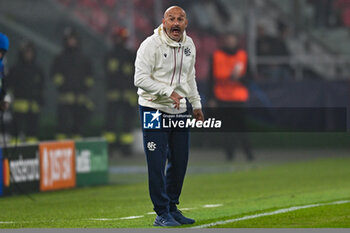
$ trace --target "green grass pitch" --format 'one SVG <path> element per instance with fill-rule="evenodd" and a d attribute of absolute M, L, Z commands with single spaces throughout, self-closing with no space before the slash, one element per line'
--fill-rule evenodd
<path fill-rule="evenodd" d="M 208 174 L 190 174 L 186 178 L 179 208 L 187 208 L 183 212 L 186 216 L 196 218 L 196 226 L 267 212 L 290 207 L 319 203 L 325 203 L 340 200 L 350 200 L 350 158 L 328 158 L 299 162 L 284 164 L 278 164 L 267 166 L 254 166 L 246 170 Z M 0 198 L 0 228 L 114 228 L 151 228 L 155 217 L 152 213 L 152 206 L 149 198 L 147 181 L 136 183 L 84 188 L 45 193 L 33 194 L 34 201 L 22 196 Z M 219 227 L 260 228 L 260 227 L 277 228 L 310 227 L 350 227 L 350 203 L 335 205 L 328 205 L 298 210 L 291 212 L 262 217 L 227 224 L 215 225 Z M 210 208 L 204 208 L 209 204 L 218 206 Z"/>

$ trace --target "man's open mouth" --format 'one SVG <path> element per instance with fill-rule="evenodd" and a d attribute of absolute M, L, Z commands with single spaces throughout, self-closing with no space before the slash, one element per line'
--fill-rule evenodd
<path fill-rule="evenodd" d="M 172 27 L 171 32 L 180 33 L 181 32 L 180 28 L 173 28 Z"/>

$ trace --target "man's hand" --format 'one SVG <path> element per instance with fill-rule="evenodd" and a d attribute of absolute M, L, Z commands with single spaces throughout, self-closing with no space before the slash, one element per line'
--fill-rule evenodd
<path fill-rule="evenodd" d="M 9 107 L 9 102 L 5 101 L 1 101 L 0 104 L 0 111 L 4 111 L 8 109 Z"/>
<path fill-rule="evenodd" d="M 204 117 L 203 113 L 201 109 L 194 109 L 193 112 L 193 114 L 196 120 L 199 121 L 204 121 Z"/>
<path fill-rule="evenodd" d="M 180 105 L 180 101 L 183 97 L 180 96 L 177 92 L 173 91 L 170 97 L 173 101 L 174 106 L 175 104 L 174 108 L 178 109 L 179 110 Z"/>

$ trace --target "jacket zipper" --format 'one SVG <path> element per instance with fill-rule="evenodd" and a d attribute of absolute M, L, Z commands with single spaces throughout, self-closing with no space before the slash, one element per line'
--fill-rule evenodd
<path fill-rule="evenodd" d="M 182 68 L 183 60 L 183 53 L 184 49 L 182 46 L 178 48 L 178 53 L 179 53 L 181 49 L 182 54 L 181 52 L 181 58 L 180 69 L 179 74 L 178 83 L 180 83 Z M 171 81 L 171 85 L 172 87 L 173 80 L 176 73 L 176 57 L 177 57 L 176 53 L 176 49 L 175 47 L 173 51 L 174 55 L 174 68 L 172 77 Z"/>
<path fill-rule="evenodd" d="M 183 58 L 183 46 L 182 48 L 181 61 L 180 67 L 179 78 L 179 85 L 180 83 L 181 74 L 182 70 Z M 180 47 L 179 50 L 180 52 Z"/>
<path fill-rule="evenodd" d="M 172 86 L 174 75 L 175 77 L 176 67 L 176 56 L 175 47 L 173 51 L 174 55 L 174 69 L 171 81 L 171 86 Z"/>

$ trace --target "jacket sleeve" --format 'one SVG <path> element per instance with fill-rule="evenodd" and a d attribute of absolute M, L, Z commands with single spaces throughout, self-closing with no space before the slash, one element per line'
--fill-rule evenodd
<path fill-rule="evenodd" d="M 156 64 L 156 52 L 157 48 L 148 39 L 142 43 L 139 49 L 138 48 L 135 64 L 134 86 L 142 89 L 152 95 L 160 96 L 167 95 L 169 98 L 173 91 L 173 88 L 164 83 L 155 80 L 152 76 L 153 70 Z"/>
<path fill-rule="evenodd" d="M 200 109 L 202 108 L 200 95 L 199 94 L 196 82 L 195 70 L 196 52 L 194 54 L 194 58 L 193 58 L 188 79 L 188 84 L 190 88 L 190 93 L 188 97 L 187 97 L 193 108 L 194 109 Z"/>

